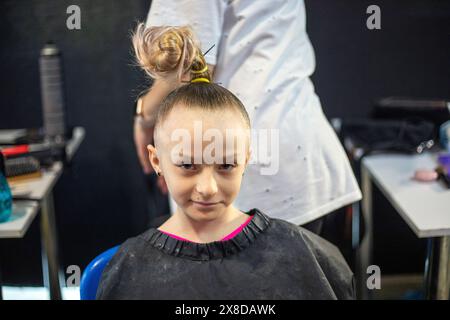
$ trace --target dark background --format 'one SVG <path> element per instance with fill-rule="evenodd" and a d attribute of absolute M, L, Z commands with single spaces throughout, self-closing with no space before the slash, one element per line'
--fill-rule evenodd
<path fill-rule="evenodd" d="M 37 127 L 42 125 L 41 104 L 39 86 L 38 59 L 40 50 L 48 40 L 54 41 L 63 52 L 63 61 L 67 117 L 70 126 L 83 126 L 86 130 L 86 137 L 73 161 L 73 165 L 65 171 L 54 190 L 61 259 L 64 267 L 74 264 L 84 266 L 97 254 L 145 230 L 149 220 L 146 184 L 137 159 L 132 138 L 132 114 L 130 110 L 136 95 L 148 82 L 141 71 L 134 67 L 131 53 L 130 32 L 136 22 L 145 20 L 150 5 L 150 1 L 138 0 L 126 1 L 96 0 L 58 1 L 0 1 L 0 128 Z M 358 118 L 369 118 L 375 99 L 391 95 L 430 98 L 449 98 L 450 79 L 450 1 L 425 0 L 393 1 L 307 0 L 307 29 L 316 53 L 316 71 L 312 77 L 327 117 Z M 424 240 L 419 240 L 377 190 L 375 196 L 375 261 L 384 273 L 422 272 L 425 246 Z M 0 240 L 0 265 L 5 283 L 35 285 L 42 284 L 40 254 L 39 219 L 36 219 L 23 239 Z M 381 7 L 381 30 L 367 30 L 366 25 L 366 7 L 374 3 Z M 67 30 L 66 25 L 66 8 L 74 3 L 81 8 L 81 30 Z"/>

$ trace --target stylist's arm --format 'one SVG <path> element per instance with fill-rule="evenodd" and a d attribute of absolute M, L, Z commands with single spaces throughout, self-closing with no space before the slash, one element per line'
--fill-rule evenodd
<path fill-rule="evenodd" d="M 138 109 L 143 108 L 137 111 L 141 116 L 136 116 L 134 122 L 134 137 L 138 158 L 145 174 L 150 174 L 153 170 L 149 160 L 147 147 L 149 144 L 153 144 L 153 139 L 154 125 L 159 106 L 166 96 L 180 84 L 175 80 L 170 81 L 163 79 L 155 79 L 150 91 L 138 99 Z M 158 186 L 165 195 L 168 191 L 163 177 L 161 175 L 158 179 Z"/>

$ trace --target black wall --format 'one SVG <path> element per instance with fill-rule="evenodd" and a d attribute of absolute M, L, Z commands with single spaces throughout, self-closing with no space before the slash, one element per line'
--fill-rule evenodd
<path fill-rule="evenodd" d="M 37 127 L 42 125 L 38 62 L 40 50 L 47 41 L 51 40 L 58 45 L 63 53 L 63 63 L 66 92 L 66 107 L 69 126 L 83 126 L 86 130 L 86 137 L 74 159 L 72 167 L 67 169 L 54 189 L 54 195 L 60 242 L 61 259 L 64 265 L 76 264 L 84 267 L 97 253 L 119 243 L 129 237 L 144 231 L 148 223 L 146 187 L 135 153 L 132 132 L 132 108 L 134 96 L 144 87 L 145 78 L 133 64 L 129 35 L 136 21 L 145 20 L 150 4 L 146 1 L 3 1 L 0 5 L 1 18 L 0 23 L 1 58 L 0 73 L 1 90 L 0 99 L 0 128 Z M 5 282 L 40 281 L 40 255 L 39 224 L 37 218 L 23 240 L 0 240 L 3 276 Z M 66 26 L 66 7 L 75 3 L 81 8 L 81 30 L 68 30 Z"/>
<path fill-rule="evenodd" d="M 98 253 L 144 230 L 148 224 L 147 191 L 135 153 L 131 128 L 132 115 L 130 110 L 135 96 L 145 85 L 145 78 L 137 68 L 133 67 L 129 34 L 136 21 L 145 19 L 150 3 L 143 0 L 123 1 L 89 0 L 65 1 L 10 0 L 0 2 L 0 128 L 35 127 L 42 125 L 39 86 L 38 59 L 39 51 L 48 40 L 54 41 L 63 52 L 66 90 L 66 106 L 69 125 L 84 126 L 87 135 L 70 168 L 63 174 L 54 191 L 62 263 L 66 266 L 73 264 L 84 266 Z M 365 1 L 307 0 L 307 28 L 316 53 L 317 67 L 313 79 L 327 117 L 369 117 L 374 99 L 385 96 L 396 95 L 419 97 L 449 97 L 450 72 L 450 1 L 425 0 L 397 1 Z M 422 268 L 423 242 L 417 240 L 383 198 L 379 197 L 376 212 L 377 229 L 385 240 L 378 238 L 380 251 L 375 251 L 378 261 L 386 265 L 385 270 L 398 272 L 417 271 Z M 0 256 L 4 282 L 40 284 L 40 258 L 39 225 L 37 219 L 23 240 L 0 240 Z M 382 30 L 371 31 L 366 28 L 366 7 L 374 3 L 381 7 Z M 67 30 L 66 25 L 66 7 L 76 3 L 81 9 L 81 30 Z M 389 226 L 388 236 L 384 234 L 385 226 Z M 400 264 L 402 260 L 413 262 Z"/>
<path fill-rule="evenodd" d="M 327 116 L 364 117 L 369 115 L 375 99 L 391 95 L 430 98 L 450 98 L 450 0 L 422 0 L 370 1 L 358 0 L 350 1 L 322 0 L 316 1 L 306 0 L 307 12 L 307 24 L 310 38 L 315 49 L 317 66 L 313 79 Z M 381 30 L 370 30 L 366 29 L 367 6 L 377 4 L 381 10 Z"/>

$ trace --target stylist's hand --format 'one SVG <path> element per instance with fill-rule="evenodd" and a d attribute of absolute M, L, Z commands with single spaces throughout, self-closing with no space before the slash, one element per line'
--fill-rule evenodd
<path fill-rule="evenodd" d="M 185 81 L 189 80 L 189 73 L 182 76 L 180 81 L 176 73 L 166 74 L 165 79 L 156 79 L 153 84 L 152 88 L 146 95 L 142 97 L 143 101 L 143 111 L 146 118 L 153 118 L 160 104 L 167 95 L 173 90 L 182 84 L 183 79 Z M 149 127 L 141 124 L 139 120 L 135 117 L 134 124 L 134 139 L 139 160 L 145 174 L 150 174 L 153 170 L 149 159 L 147 147 L 149 144 L 153 143 L 153 135 L 154 127 Z M 157 182 L 158 186 L 162 193 L 166 194 L 168 190 L 163 176 L 159 176 Z"/>
<path fill-rule="evenodd" d="M 141 125 L 136 116 L 134 122 L 134 140 L 136 148 L 139 161 L 145 174 L 149 174 L 153 172 L 153 169 L 150 163 L 148 151 L 147 146 L 153 143 L 153 135 L 154 127 L 147 128 Z"/>

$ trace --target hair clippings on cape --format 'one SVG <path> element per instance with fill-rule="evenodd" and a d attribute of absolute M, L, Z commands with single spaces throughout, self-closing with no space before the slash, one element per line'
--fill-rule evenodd
<path fill-rule="evenodd" d="M 202 78 L 196 78 L 190 81 L 191 83 L 195 83 L 200 82 L 210 83 L 209 79 L 201 77 Z"/>

